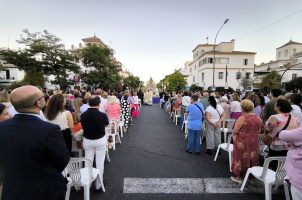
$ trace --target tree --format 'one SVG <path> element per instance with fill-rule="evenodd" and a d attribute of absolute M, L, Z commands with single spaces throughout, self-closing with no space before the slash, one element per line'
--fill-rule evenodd
<path fill-rule="evenodd" d="M 302 77 L 299 77 L 297 78 L 285 83 L 285 90 L 287 91 L 291 91 L 298 90 L 302 91 Z"/>
<path fill-rule="evenodd" d="M 274 70 L 275 71 L 272 71 L 265 76 L 262 81 L 259 85 L 259 89 L 264 92 L 268 92 L 275 88 L 280 88 L 281 86 L 281 77 L 278 73 L 278 72 Z"/>
<path fill-rule="evenodd" d="M 180 73 L 180 70 L 175 70 L 175 72 L 171 74 L 166 76 L 163 80 L 166 86 L 166 89 L 170 91 L 177 90 L 181 88 L 184 89 L 187 83 L 183 74 Z"/>
<path fill-rule="evenodd" d="M 144 89 L 149 90 L 151 89 L 153 91 L 157 88 L 156 84 L 152 78 L 151 76 L 150 78 L 147 82 L 146 84 L 146 88 Z"/>
<path fill-rule="evenodd" d="M 141 82 L 139 77 L 131 75 L 123 79 L 123 81 L 124 85 L 134 89 L 136 89 L 140 86 L 140 82 Z"/>
<path fill-rule="evenodd" d="M 190 88 L 191 91 L 198 91 L 202 92 L 204 88 L 199 86 L 195 84 L 192 84 Z"/>
<path fill-rule="evenodd" d="M 44 86 L 45 81 L 44 76 L 55 75 L 55 80 L 51 83 L 57 84 L 63 89 L 68 85 L 67 76 L 67 71 L 78 72 L 79 68 L 74 62 L 74 57 L 71 52 L 67 51 L 59 38 L 45 30 L 41 32 L 30 33 L 27 29 L 23 30 L 24 35 L 21 35 L 21 39 L 16 41 L 19 43 L 25 45 L 25 48 L 14 51 L 15 50 L 4 50 L 0 51 L 0 58 L 7 63 L 13 64 L 17 66 L 20 70 L 24 70 L 26 74 L 24 80 L 23 79 L 24 84 L 31 84 L 35 85 Z"/>
<path fill-rule="evenodd" d="M 120 63 L 113 59 L 113 51 L 107 47 L 100 47 L 96 45 L 89 45 L 82 50 L 83 64 L 89 69 L 82 74 L 82 80 L 86 83 L 90 85 L 100 87 L 106 89 L 110 89 L 114 88 L 120 83 L 121 77 L 119 74 L 122 68 Z"/>

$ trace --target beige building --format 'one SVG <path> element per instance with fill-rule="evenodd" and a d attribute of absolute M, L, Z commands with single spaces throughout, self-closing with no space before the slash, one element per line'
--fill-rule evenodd
<path fill-rule="evenodd" d="M 215 68 L 214 81 L 215 87 L 230 87 L 234 89 L 243 89 L 242 84 L 243 80 L 248 80 L 252 82 L 252 80 L 254 69 L 254 62 L 255 52 L 237 51 L 235 49 L 235 40 L 231 40 L 230 42 L 222 42 L 215 46 Z M 199 44 L 192 50 L 193 54 L 193 59 L 190 63 L 186 63 L 184 68 L 188 76 L 187 81 L 189 86 L 195 84 L 201 87 L 207 88 L 212 86 L 213 82 L 214 44 Z"/>
<path fill-rule="evenodd" d="M 295 42 L 291 40 L 289 42 L 277 48 L 276 49 L 276 60 L 273 60 L 267 63 L 261 63 L 260 65 L 256 65 L 255 68 L 255 72 L 254 83 L 260 83 L 265 75 L 265 73 L 271 72 L 273 70 L 277 71 L 280 75 L 284 74 L 281 81 L 282 83 L 290 81 L 298 77 L 302 77 L 302 43 L 296 42 Z M 286 68 L 290 66 L 293 66 L 288 70 Z"/>

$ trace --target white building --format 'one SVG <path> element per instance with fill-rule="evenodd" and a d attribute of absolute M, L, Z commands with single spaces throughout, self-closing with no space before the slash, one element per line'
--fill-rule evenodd
<path fill-rule="evenodd" d="M 295 42 L 291 40 L 289 42 L 277 48 L 276 49 L 276 59 L 274 62 L 273 60 L 267 63 L 261 63 L 260 65 L 256 65 L 255 68 L 255 74 L 259 74 L 260 75 L 255 75 L 254 80 L 255 83 L 260 83 L 262 79 L 265 75 L 265 72 L 269 72 L 273 70 L 277 71 L 281 76 L 284 72 L 284 75 L 281 81 L 282 83 L 287 82 L 292 80 L 298 77 L 302 77 L 302 43 Z M 285 71 L 289 66 L 293 66 L 288 70 L 285 73 Z"/>
<path fill-rule="evenodd" d="M 11 64 L 6 64 L 0 63 L 0 86 L 3 85 L 8 85 L 14 82 L 16 82 L 20 81 L 24 79 L 25 73 L 23 70 L 19 70 L 18 67 L 15 66 Z"/>
<path fill-rule="evenodd" d="M 252 80 L 254 69 L 254 58 L 256 53 L 254 52 L 235 51 L 235 40 L 231 40 L 231 42 L 222 42 L 215 46 L 215 66 L 214 83 L 215 87 L 230 87 L 234 89 L 242 89 L 242 81 L 245 79 Z M 193 61 L 184 67 L 189 74 L 187 79 L 188 85 L 196 84 L 201 87 L 206 88 L 211 87 L 213 83 L 213 71 L 214 49 L 214 44 L 199 44 L 192 50 L 193 54 Z"/>

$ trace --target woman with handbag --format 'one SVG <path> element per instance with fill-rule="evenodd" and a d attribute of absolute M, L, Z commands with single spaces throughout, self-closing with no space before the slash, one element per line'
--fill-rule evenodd
<path fill-rule="evenodd" d="M 206 132 L 205 130 L 206 140 L 206 144 L 207 148 L 205 152 L 205 153 L 210 154 L 211 154 L 215 147 L 217 148 L 221 142 L 221 132 L 220 127 L 221 129 L 221 124 L 223 121 L 225 117 L 224 109 L 219 105 L 218 106 L 215 97 L 211 96 L 210 95 L 209 100 L 210 105 L 206 108 L 205 113 L 205 120 L 206 118 L 205 124 Z"/>
<path fill-rule="evenodd" d="M 297 118 L 294 115 L 290 114 L 290 113 L 292 109 L 291 105 L 289 101 L 283 98 L 278 98 L 275 105 L 275 110 L 277 114 L 275 115 L 270 116 L 266 123 L 266 128 L 264 137 L 262 137 L 263 142 L 270 147 L 269 150 L 269 157 L 281 156 L 285 156 L 287 155 L 288 145 L 286 142 L 279 140 L 278 135 L 279 137 L 279 132 L 283 130 L 289 130 L 298 128 L 299 123 Z M 278 169 L 277 168 L 277 162 L 273 162 L 271 164 L 271 168 L 274 170 Z"/>

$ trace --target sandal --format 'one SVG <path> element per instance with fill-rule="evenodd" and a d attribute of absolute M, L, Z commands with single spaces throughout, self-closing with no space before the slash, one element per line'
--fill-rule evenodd
<path fill-rule="evenodd" d="M 239 184 L 242 184 L 243 180 L 242 182 L 242 179 L 238 179 L 237 177 L 233 177 L 232 175 L 231 180 Z"/>

